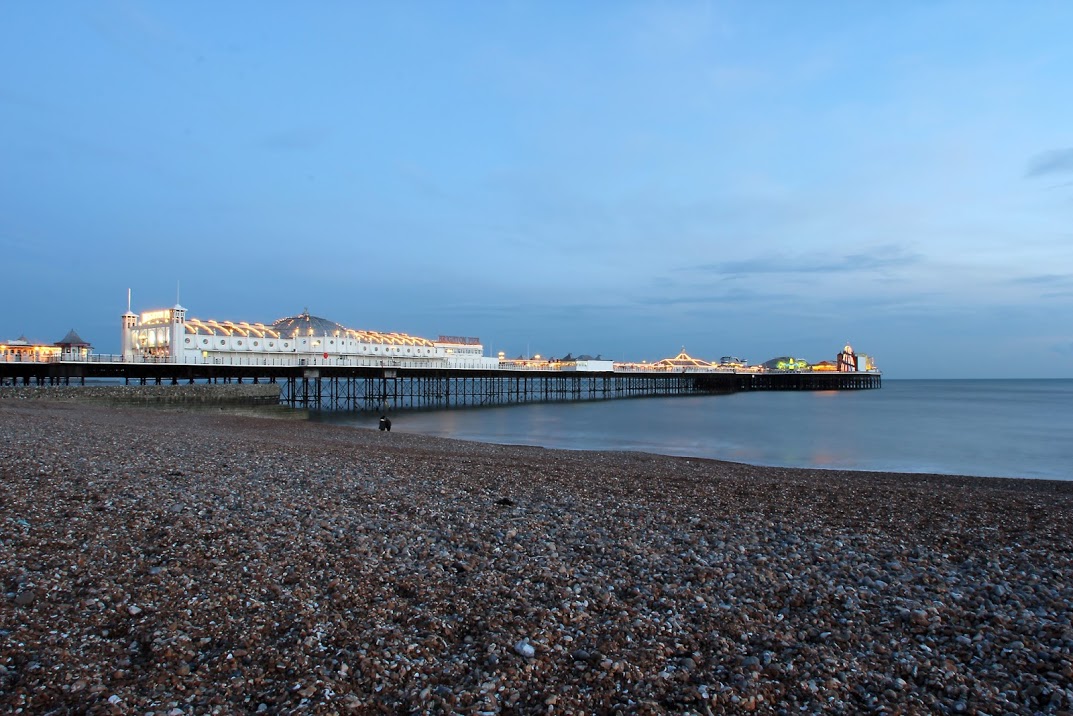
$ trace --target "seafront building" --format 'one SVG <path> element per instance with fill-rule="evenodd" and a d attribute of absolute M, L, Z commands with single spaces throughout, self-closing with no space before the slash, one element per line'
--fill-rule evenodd
<path fill-rule="evenodd" d="M 177 304 L 173 308 L 148 311 L 138 315 L 129 310 L 123 315 L 122 356 L 125 361 L 160 361 L 191 364 L 305 366 L 337 366 L 481 369 L 498 368 L 499 358 L 485 356 L 478 338 L 441 336 L 436 341 L 405 334 L 351 329 L 333 321 L 312 315 L 306 310 L 297 315 L 281 318 L 270 324 L 199 319 L 187 316 L 187 309 Z"/>
<path fill-rule="evenodd" d="M 78 335 L 73 328 L 59 341 L 51 344 L 30 342 L 25 336 L 0 344 L 0 362 L 44 362 L 62 360 L 78 361 L 86 359 L 92 352 L 92 346 Z"/>

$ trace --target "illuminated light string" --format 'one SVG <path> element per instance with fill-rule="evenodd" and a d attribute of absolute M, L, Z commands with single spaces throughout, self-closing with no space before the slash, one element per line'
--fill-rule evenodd
<path fill-rule="evenodd" d="M 186 333 L 193 335 L 221 335 L 279 339 L 283 336 L 279 331 L 263 323 L 220 321 L 213 319 L 188 318 L 185 323 Z M 388 333 L 344 328 L 326 335 L 345 338 L 360 342 L 402 346 L 434 347 L 435 343 L 428 339 L 403 333 L 395 332 Z M 171 309 L 144 313 L 139 328 L 170 325 L 172 318 Z M 300 334 L 300 328 L 295 327 L 290 336 L 297 339 Z M 315 331 L 311 326 L 306 332 L 308 336 L 315 336 Z"/>
<path fill-rule="evenodd" d="M 689 356 L 684 349 L 679 354 L 673 358 L 665 358 L 650 365 L 658 367 L 685 367 L 683 366 L 708 368 L 713 367 L 712 363 Z"/>

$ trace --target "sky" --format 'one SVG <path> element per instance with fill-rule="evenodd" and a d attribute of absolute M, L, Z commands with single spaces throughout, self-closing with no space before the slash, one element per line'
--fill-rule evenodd
<path fill-rule="evenodd" d="M 655 360 L 685 351 L 711 361 L 730 354 L 757 363 L 782 355 L 830 361 L 847 341 L 892 378 L 1073 377 L 1073 2 L 1030 2 L 558 2 L 64 2 L 0 2 L 0 337 L 54 342 L 73 327 L 101 353 L 116 353 L 129 288 L 135 312 L 181 304 L 196 318 L 266 322 L 308 311 L 358 329 L 480 337 L 489 354 L 598 355 L 619 360 Z"/>

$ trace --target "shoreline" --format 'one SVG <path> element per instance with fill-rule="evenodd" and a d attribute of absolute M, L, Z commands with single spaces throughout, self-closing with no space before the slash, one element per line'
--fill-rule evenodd
<path fill-rule="evenodd" d="M 72 402 L 0 400 L 0 578 L 0 704 L 10 710 L 107 713 L 367 713 L 375 711 L 707 713 L 853 712 L 884 707 L 905 712 L 1063 712 L 1073 704 L 1073 553 L 1069 548 L 1073 484 L 1065 481 L 777 468 L 631 452 L 586 452 L 481 443 L 304 421 L 276 421 L 212 411 L 150 410 Z"/>
<path fill-rule="evenodd" d="M 278 388 L 273 384 L 250 384 L 229 383 L 223 384 L 57 386 L 0 386 L 0 401 L 6 398 L 130 406 L 182 410 L 220 410 L 232 414 L 288 420 L 295 420 L 360 429 L 369 427 L 359 423 L 358 416 L 366 416 L 371 426 L 375 425 L 377 412 L 373 411 L 367 413 L 320 411 L 288 407 L 275 401 Z M 760 469 L 803 470 L 873 474 L 961 477 L 1073 483 L 1073 478 L 1058 477 L 1053 474 L 980 474 L 969 472 L 938 472 L 927 469 L 907 470 L 894 467 L 818 467 L 758 462 L 746 462 L 706 455 L 652 451 L 643 446 L 638 448 L 611 446 L 596 448 L 549 444 L 543 445 L 526 442 L 506 442 L 414 432 L 429 437 L 459 440 L 488 445 L 531 447 L 574 452 L 611 452 L 640 453 L 663 457 L 733 463 Z M 493 410 L 525 406 L 474 406 L 463 409 L 468 411 Z M 444 409 L 432 408 L 404 411 L 416 414 L 439 412 Z M 1068 379 L 1024 379 L 1032 381 Z M 951 382 L 947 379 L 934 379 L 943 382 Z"/>
<path fill-rule="evenodd" d="M 1073 480 L 1065 480 L 1049 477 L 1013 477 L 931 472 L 908 472 L 887 470 L 811 467 L 750 463 L 704 456 L 668 454 L 643 450 L 603 448 L 599 449 L 548 446 L 532 443 L 507 443 L 413 432 L 398 428 L 399 420 L 393 427 L 393 434 L 460 444 L 510 449 L 514 448 L 537 451 L 559 452 L 582 455 L 636 456 L 657 460 L 709 463 L 713 466 L 729 466 L 739 470 L 754 470 L 758 472 L 781 471 L 805 474 L 812 478 L 821 479 L 824 474 L 845 475 L 902 481 L 946 482 L 968 486 L 978 483 L 1000 490 L 1007 482 L 1015 490 L 1024 489 L 1039 482 L 1046 491 L 1052 489 L 1073 494 Z M 333 421 L 310 418 L 312 424 L 331 425 L 346 429 L 376 432 L 375 418 L 371 417 L 368 427 L 344 421 Z M 251 411 L 250 417 L 269 417 Z"/>
<path fill-rule="evenodd" d="M 906 478 L 922 477 L 929 478 L 961 478 L 975 480 L 1021 481 L 1066 484 L 1073 488 L 1073 478 L 1064 479 L 1047 475 L 1036 476 L 1026 475 L 979 475 L 957 472 L 911 471 L 865 468 L 823 467 L 806 467 L 784 464 L 767 464 L 755 462 L 744 462 L 694 454 L 678 454 L 655 452 L 643 449 L 619 448 L 592 448 L 546 445 L 534 443 L 488 441 L 466 437 L 455 437 L 415 431 L 406 431 L 405 423 L 396 419 L 395 432 L 402 434 L 416 435 L 433 439 L 449 440 L 480 445 L 540 449 L 573 453 L 618 453 L 648 455 L 659 458 L 702 461 L 734 465 L 761 470 L 780 470 L 803 471 L 818 473 L 847 473 L 878 476 L 900 476 Z M 323 418 L 310 415 L 308 419 L 315 424 L 331 425 L 360 430 L 376 430 L 376 419 L 371 412 L 368 417 L 369 426 L 361 425 L 349 418 Z M 474 410 L 480 410 L 485 408 L 467 408 Z"/>

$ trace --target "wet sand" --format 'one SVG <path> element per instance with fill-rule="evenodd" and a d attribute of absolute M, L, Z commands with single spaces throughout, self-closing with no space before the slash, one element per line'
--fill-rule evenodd
<path fill-rule="evenodd" d="M 190 411 L 9 399 L 0 402 L 0 711 L 31 713 L 740 713 L 1064 713 L 1073 705 L 1073 483 L 785 469 L 633 453 L 577 452 L 479 444 L 406 434 L 403 414 L 389 434 L 328 424 Z"/>

